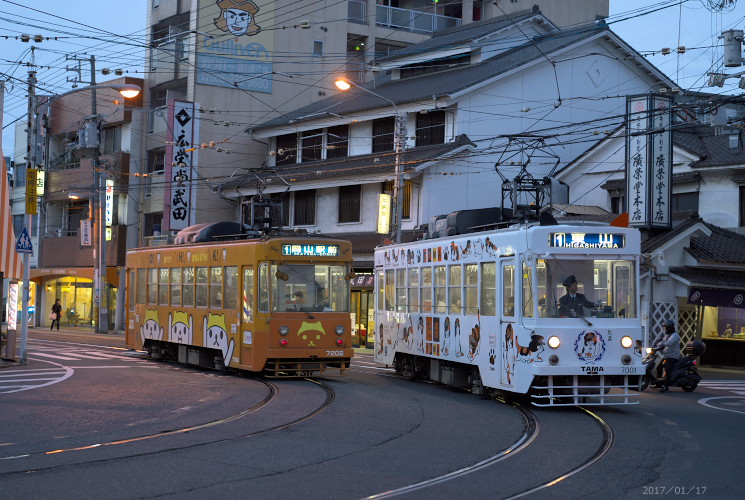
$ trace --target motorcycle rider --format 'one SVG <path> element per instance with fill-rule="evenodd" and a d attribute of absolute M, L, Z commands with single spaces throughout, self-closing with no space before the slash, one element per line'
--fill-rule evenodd
<path fill-rule="evenodd" d="M 665 374 L 664 378 L 661 382 L 661 392 L 667 392 L 671 383 L 671 375 L 677 363 L 681 356 L 680 347 L 680 336 L 675 330 L 675 323 L 669 319 L 662 324 L 662 331 L 655 339 L 652 346 L 659 351 L 657 352 L 662 356 L 665 370 Z"/>

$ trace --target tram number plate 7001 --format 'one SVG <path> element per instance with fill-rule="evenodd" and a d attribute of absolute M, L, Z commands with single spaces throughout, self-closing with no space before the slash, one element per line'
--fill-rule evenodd
<path fill-rule="evenodd" d="M 326 353 L 327 356 L 344 356 L 344 351 L 340 350 L 327 350 Z"/>

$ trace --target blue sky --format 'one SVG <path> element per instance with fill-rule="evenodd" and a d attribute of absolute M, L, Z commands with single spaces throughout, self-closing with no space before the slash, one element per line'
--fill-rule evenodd
<path fill-rule="evenodd" d="M 99 73 L 102 68 L 121 68 L 134 76 L 141 76 L 144 52 L 133 47 L 116 45 L 112 41 L 144 42 L 145 24 L 150 4 L 149 0 L 131 0 L 127 2 L 76 0 L 0 0 L 0 71 L 7 75 L 3 140 L 3 149 L 7 154 L 13 150 L 14 120 L 24 117 L 26 109 L 26 79 L 29 68 L 17 63 L 30 63 L 30 46 L 37 45 L 36 64 L 43 66 L 38 69 L 40 93 L 44 91 L 60 93 L 70 90 L 71 86 L 66 80 L 75 76 L 65 68 L 77 65 L 74 61 L 65 61 L 65 54 L 86 58 L 92 54 L 96 55 L 99 82 L 105 78 Z M 723 89 L 706 87 L 707 73 L 713 67 L 720 70 L 721 41 L 717 38 L 722 30 L 745 27 L 745 3 L 740 2 L 732 12 L 712 13 L 703 6 L 709 0 L 688 0 L 679 5 L 676 0 L 610 0 L 610 27 L 642 54 L 678 46 L 678 41 L 687 48 L 685 54 L 650 55 L 649 60 L 685 88 L 731 94 L 740 94 L 736 79 L 730 79 Z M 40 43 L 23 43 L 12 38 L 22 33 L 39 34 L 45 37 L 58 36 L 58 40 L 46 40 Z M 672 5 L 654 13 L 637 16 L 638 10 L 662 7 Z M 87 64 L 83 64 L 85 80 L 89 77 Z M 739 68 L 729 68 L 728 73 L 735 73 Z M 535 0 L 539 1 L 570 1 L 566 0 Z"/>

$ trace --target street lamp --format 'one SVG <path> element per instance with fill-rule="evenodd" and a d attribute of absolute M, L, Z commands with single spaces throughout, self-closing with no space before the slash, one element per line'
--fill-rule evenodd
<path fill-rule="evenodd" d="M 389 102 L 394 107 L 395 120 L 394 133 L 395 163 L 394 200 L 395 208 L 394 212 L 395 216 L 391 237 L 396 244 L 401 242 L 403 211 L 402 157 L 406 132 L 406 117 L 400 114 L 397 104 L 392 100 L 386 97 L 361 86 L 346 78 L 337 78 L 334 83 L 339 90 L 346 91 L 353 87 L 357 88 L 374 96 Z"/>

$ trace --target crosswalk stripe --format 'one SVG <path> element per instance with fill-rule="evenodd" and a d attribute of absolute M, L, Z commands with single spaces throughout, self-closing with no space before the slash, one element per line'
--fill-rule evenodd
<path fill-rule="evenodd" d="M 63 356 L 49 353 L 37 352 L 32 352 L 28 354 L 31 356 L 41 356 L 59 360 L 72 361 L 78 360 L 78 358 L 71 357 L 67 356 Z"/>

